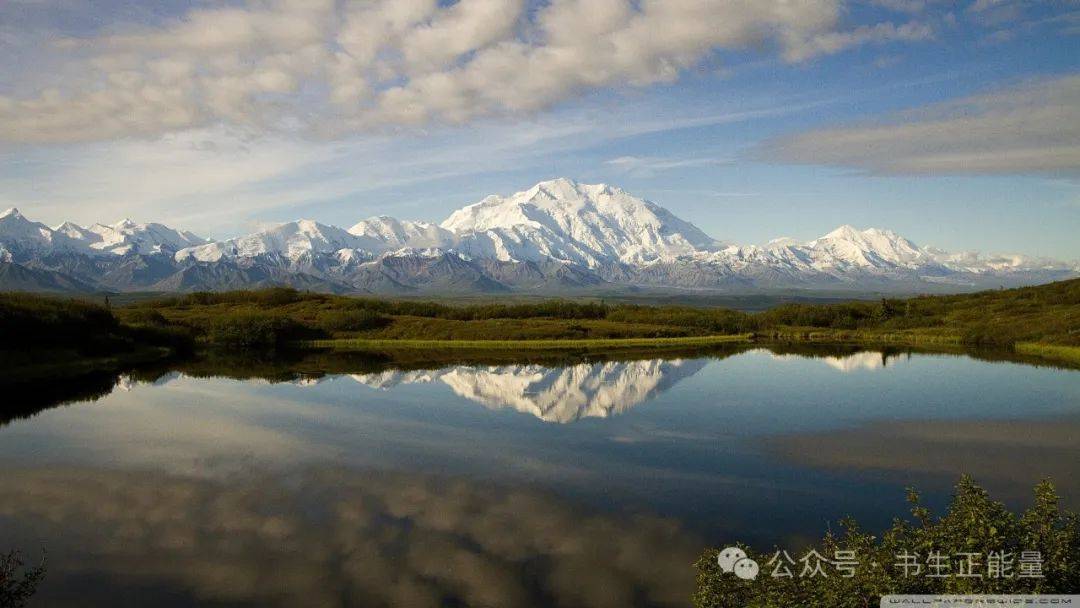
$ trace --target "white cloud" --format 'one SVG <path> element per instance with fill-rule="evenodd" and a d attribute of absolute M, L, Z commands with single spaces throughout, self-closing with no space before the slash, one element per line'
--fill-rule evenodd
<path fill-rule="evenodd" d="M 892 11 L 908 13 L 919 13 L 924 11 L 930 4 L 941 0 L 872 0 L 872 4 Z"/>
<path fill-rule="evenodd" d="M 874 173 L 895 174 L 985 174 L 1074 173 L 1080 170 L 1080 75 L 1070 75 L 1031 83 L 994 93 L 983 94 L 908 112 L 876 124 L 815 130 L 770 142 L 761 151 L 765 157 L 786 162 L 852 167 Z"/>
<path fill-rule="evenodd" d="M 523 0 L 463 0 L 445 7 L 434 0 L 248 0 L 246 4 L 195 8 L 180 18 L 154 25 L 112 26 L 99 35 L 59 40 L 39 53 L 58 66 L 51 78 L 14 73 L 0 95 L 0 142 L 68 142 L 151 136 L 221 124 L 258 133 L 299 131 L 332 139 L 353 132 L 435 122 L 464 123 L 476 117 L 537 111 L 587 90 L 602 87 L 643 86 L 672 80 L 717 49 L 777 48 L 784 59 L 796 62 L 863 44 L 924 39 L 931 34 L 926 25 L 885 23 L 841 31 L 840 0 L 558 0 L 531 7 Z"/>
<path fill-rule="evenodd" d="M 699 109 L 700 113 L 688 116 L 681 110 L 670 114 L 654 103 L 625 103 L 620 114 L 608 113 L 606 105 L 586 105 L 524 120 L 494 120 L 469 127 L 429 129 L 420 134 L 362 135 L 330 143 L 267 135 L 254 138 L 222 128 L 200 129 L 149 140 L 128 140 L 0 151 L 0 209 L 16 206 L 33 219 L 54 225 L 69 220 L 85 224 L 130 216 L 139 221 L 159 221 L 217 238 L 253 231 L 259 221 L 284 221 L 314 215 L 324 221 L 350 225 L 361 218 L 382 213 L 402 214 L 420 219 L 441 220 L 450 210 L 504 187 L 519 187 L 529 182 L 491 180 L 491 174 L 523 169 L 548 170 L 551 157 L 567 157 L 581 150 L 647 134 L 750 121 L 786 115 L 829 102 L 804 102 L 732 112 L 722 106 Z M 483 188 L 447 191 L 439 187 L 428 197 L 401 194 L 403 189 L 425 189 L 424 183 L 486 174 Z M 296 208 L 333 201 L 336 215 Z"/>
<path fill-rule="evenodd" d="M 925 40 L 933 37 L 933 30 L 929 25 L 917 22 L 910 22 L 899 26 L 889 23 L 881 23 L 871 26 L 861 26 L 853 30 L 844 32 L 826 32 L 807 39 L 800 44 L 790 46 L 784 55 L 791 61 L 802 61 L 814 56 L 833 54 L 849 48 L 866 44 L 881 44 L 898 41 L 914 41 Z"/>
<path fill-rule="evenodd" d="M 641 173 L 650 174 L 663 171 L 688 168 L 729 164 L 734 161 L 729 158 L 701 157 L 691 158 L 675 158 L 628 156 L 621 156 L 607 160 L 603 164 L 631 173 Z"/>

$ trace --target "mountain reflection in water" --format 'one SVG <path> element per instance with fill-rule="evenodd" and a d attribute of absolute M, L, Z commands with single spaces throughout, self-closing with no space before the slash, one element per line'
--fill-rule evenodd
<path fill-rule="evenodd" d="M 1075 371 L 1023 365 L 988 354 L 969 356 L 785 345 L 651 356 L 496 357 L 487 361 L 395 362 L 383 357 L 313 353 L 262 358 L 204 358 L 157 369 L 2 389 L 8 402 L 0 430 L 0 551 L 18 548 L 31 563 L 44 546 L 50 573 L 35 599 L 44 606 L 435 606 L 684 606 L 693 590 L 693 558 L 703 546 L 739 541 L 767 550 L 775 546 L 796 549 L 842 517 L 852 515 L 867 529 L 880 530 L 906 511 L 904 487 L 917 485 L 931 507 L 941 508 L 959 474 L 969 472 L 996 497 L 1017 509 L 1028 505 L 1033 484 L 1053 475 L 1069 509 L 1080 503 L 1080 375 Z"/>
<path fill-rule="evenodd" d="M 708 359 L 647 360 L 586 363 L 558 368 L 538 365 L 456 366 L 435 370 L 407 371 L 390 370 L 374 374 L 352 374 L 351 378 L 364 385 L 386 390 L 404 384 L 441 382 L 448 386 L 458 395 L 491 409 L 510 408 L 548 422 L 566 423 L 585 418 L 604 418 L 627 411 L 702 369 Z"/>

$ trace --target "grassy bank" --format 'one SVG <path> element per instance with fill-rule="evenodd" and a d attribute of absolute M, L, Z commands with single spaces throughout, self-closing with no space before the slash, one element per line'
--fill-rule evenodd
<path fill-rule="evenodd" d="M 1080 367 L 1080 346 L 1071 346 L 1026 342 L 1022 342 L 1015 345 L 1014 351 L 1023 355 L 1041 358 L 1046 360 L 1069 363 Z"/>
<path fill-rule="evenodd" d="M 337 350 L 359 350 L 363 351 L 391 349 L 430 350 L 508 350 L 512 351 L 559 350 L 609 350 L 632 349 L 658 349 L 700 347 L 751 341 L 751 334 L 736 335 L 695 336 L 663 338 L 570 339 L 540 340 L 431 340 L 409 339 L 370 339 L 358 338 L 311 340 L 301 342 L 302 346 L 314 348 L 329 348 Z"/>
<path fill-rule="evenodd" d="M 754 339 L 776 342 L 822 343 L 835 344 L 861 344 L 911 346 L 964 346 L 965 342 L 962 335 L 947 330 L 925 329 L 891 331 L 870 329 L 854 330 L 802 327 L 785 327 L 761 331 L 754 334 Z"/>

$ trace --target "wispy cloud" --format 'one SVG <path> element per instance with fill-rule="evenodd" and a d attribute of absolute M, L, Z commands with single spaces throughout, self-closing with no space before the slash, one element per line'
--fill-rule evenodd
<path fill-rule="evenodd" d="M 1012 88 L 909 111 L 872 124 L 815 130 L 771 141 L 759 148 L 758 154 L 765 158 L 784 162 L 851 167 L 872 173 L 891 174 L 1000 174 L 1075 173 L 1080 170 L 1080 75 L 1070 75 L 1053 79 L 1036 81 Z"/>
<path fill-rule="evenodd" d="M 731 164 L 733 160 L 729 158 L 700 157 L 696 158 L 673 158 L 630 156 L 621 156 L 604 161 L 605 165 L 629 172 L 647 172 L 652 173 L 670 170 L 678 169 Z"/>
<path fill-rule="evenodd" d="M 592 106 L 520 120 L 497 120 L 467 127 L 442 127 L 415 134 L 367 134 L 329 143 L 269 135 L 252 138 L 243 131 L 221 127 L 185 131 L 152 140 L 128 140 L 0 152 L 0 209 L 15 205 L 38 220 L 53 224 L 68 220 L 85 223 L 132 217 L 138 220 L 162 221 L 212 236 L 231 236 L 234 232 L 254 230 L 265 219 L 295 220 L 292 209 L 336 202 L 346 222 L 377 213 L 400 213 L 423 206 L 429 214 L 421 219 L 442 220 L 442 214 L 492 191 L 460 193 L 437 188 L 423 195 L 424 200 L 387 195 L 388 191 L 532 166 L 554 156 L 561 157 L 635 137 L 773 118 L 837 102 L 832 98 L 726 111 L 721 108 L 702 108 L 700 114 L 667 117 L 652 103 L 624 104 L 622 114 L 612 115 Z M 661 165 L 703 166 L 725 162 L 724 158 L 651 159 Z M 392 196 L 393 210 L 386 209 L 387 196 Z M 526 187 L 531 181 L 512 185 Z"/>

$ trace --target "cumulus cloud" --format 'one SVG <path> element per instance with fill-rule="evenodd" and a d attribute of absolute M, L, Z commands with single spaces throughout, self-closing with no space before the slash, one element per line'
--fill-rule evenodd
<path fill-rule="evenodd" d="M 178 19 L 153 25 L 111 27 L 101 34 L 55 40 L 48 52 L 60 65 L 48 83 L 21 73 L 0 96 L 0 140 L 19 142 L 67 142 L 153 135 L 223 123 L 257 132 L 301 132 L 327 137 L 397 125 L 423 125 L 431 122 L 464 123 L 481 116 L 537 111 L 587 90 L 603 87 L 643 86 L 672 80 L 719 49 L 775 48 L 786 61 L 798 62 L 863 44 L 918 40 L 932 35 L 928 27 L 916 22 L 900 25 L 884 23 L 843 30 L 840 0 L 555 0 L 533 7 L 525 0 L 464 0 L 445 6 L 434 0 L 249 0 L 245 4 L 194 8 Z"/>
<path fill-rule="evenodd" d="M 1074 173 L 1080 170 L 1080 76 L 1070 75 L 1026 84 L 1001 91 L 974 96 L 903 113 L 879 122 L 863 125 L 815 130 L 775 140 L 764 145 L 758 153 L 765 158 L 787 162 L 851 167 L 872 173 L 889 174 L 987 174 Z"/>

